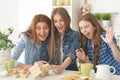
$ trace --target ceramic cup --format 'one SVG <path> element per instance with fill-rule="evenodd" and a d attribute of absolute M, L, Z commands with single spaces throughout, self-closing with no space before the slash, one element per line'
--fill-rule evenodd
<path fill-rule="evenodd" d="M 8 59 L 6 60 L 7 66 L 7 70 L 9 71 L 13 69 L 14 67 L 14 60 L 12 59 Z"/>
<path fill-rule="evenodd" d="M 116 72 L 115 67 L 104 64 L 100 64 L 100 65 L 95 66 L 97 67 L 97 72 L 95 76 L 95 79 L 98 80 L 113 80 L 112 77 L 113 74 L 115 74 L 115 70 Z M 113 71 L 114 72 L 111 72 L 111 68 Z"/>
<path fill-rule="evenodd" d="M 91 63 L 81 63 L 81 67 L 79 68 L 81 68 L 81 72 L 82 76 L 90 76 L 91 69 L 93 68 L 93 64 Z"/>

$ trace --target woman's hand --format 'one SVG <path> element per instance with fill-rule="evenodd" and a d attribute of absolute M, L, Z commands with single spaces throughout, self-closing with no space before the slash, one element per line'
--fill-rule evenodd
<path fill-rule="evenodd" d="M 114 28 L 113 27 L 109 27 L 106 33 L 106 36 L 104 38 L 101 34 L 101 38 L 103 39 L 103 41 L 110 45 L 113 43 L 113 39 L 114 33 L 115 35 Z"/>
<path fill-rule="evenodd" d="M 85 61 L 86 57 L 85 53 L 81 47 L 80 49 L 78 49 L 76 50 L 76 54 L 77 58 L 81 61 Z"/>
<path fill-rule="evenodd" d="M 38 64 L 48 64 L 48 62 L 44 61 L 37 61 Z"/>
<path fill-rule="evenodd" d="M 29 68 L 33 65 L 29 64 L 31 65 L 27 65 L 25 64 L 23 69 L 27 71 L 28 69 L 29 71 Z"/>
<path fill-rule="evenodd" d="M 29 71 L 29 68 L 33 65 L 29 64 L 25 64 L 19 63 L 18 66 L 19 67 L 27 71 L 28 69 Z"/>
<path fill-rule="evenodd" d="M 58 74 L 62 73 L 65 69 L 60 65 L 51 65 L 50 67 L 53 71 L 54 72 L 57 74 Z"/>
<path fill-rule="evenodd" d="M 111 47 L 112 52 L 115 59 L 120 62 L 120 52 L 118 48 L 116 46 L 113 41 L 113 37 L 115 33 L 114 30 L 114 29 L 115 28 L 111 27 L 107 30 L 106 35 L 106 37 L 101 36 L 101 37 L 103 40 L 104 41 Z"/>

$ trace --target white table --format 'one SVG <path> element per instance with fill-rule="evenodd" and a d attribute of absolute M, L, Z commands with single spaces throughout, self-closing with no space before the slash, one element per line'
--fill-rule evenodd
<path fill-rule="evenodd" d="M 49 74 L 49 75 L 45 77 L 40 79 L 41 80 L 62 80 L 60 79 L 66 75 L 77 73 L 77 71 L 70 71 L 66 70 L 61 74 L 57 74 L 53 73 L 50 69 Z M 27 79 L 18 78 L 15 78 L 8 76 L 6 77 L 0 78 L 0 80 L 34 80 L 32 79 L 30 78 L 32 77 L 28 77 Z M 112 80 L 120 80 L 120 75 L 113 75 L 112 78 Z"/>

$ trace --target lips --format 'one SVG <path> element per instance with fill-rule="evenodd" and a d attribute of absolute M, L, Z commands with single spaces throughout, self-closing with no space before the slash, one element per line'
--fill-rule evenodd
<path fill-rule="evenodd" d="M 43 35 L 38 35 L 39 39 L 42 41 L 44 41 L 46 39 L 46 35 L 45 34 Z"/>
<path fill-rule="evenodd" d="M 91 39 L 91 36 L 89 32 L 84 34 L 88 39 Z"/>
<path fill-rule="evenodd" d="M 63 31 L 63 26 L 59 26 L 61 27 L 57 27 L 58 31 L 61 32 Z"/>
<path fill-rule="evenodd" d="M 61 26 L 57 28 L 60 30 L 63 30 L 63 26 Z"/>

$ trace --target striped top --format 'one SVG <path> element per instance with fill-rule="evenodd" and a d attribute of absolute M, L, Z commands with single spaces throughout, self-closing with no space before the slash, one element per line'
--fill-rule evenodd
<path fill-rule="evenodd" d="M 46 46 L 47 48 L 46 44 L 47 46 L 46 41 L 44 41 L 46 42 L 41 44 L 43 45 L 35 44 L 35 46 L 33 45 L 33 41 L 29 39 L 28 39 L 26 35 L 22 34 L 15 47 L 12 49 L 11 58 L 17 61 L 21 55 L 22 54 L 24 54 L 24 64 L 34 64 L 34 62 L 41 60 L 49 61 L 48 60 L 48 52 Z"/>

